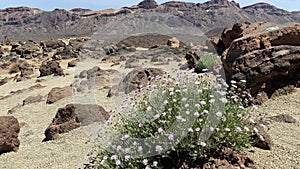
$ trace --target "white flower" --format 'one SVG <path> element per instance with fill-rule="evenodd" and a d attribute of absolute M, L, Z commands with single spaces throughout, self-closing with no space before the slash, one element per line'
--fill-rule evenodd
<path fill-rule="evenodd" d="M 189 133 L 190 132 L 193 132 L 193 129 L 192 128 L 188 128 Z"/>
<path fill-rule="evenodd" d="M 140 152 L 143 150 L 142 146 L 139 146 L 138 149 L 139 153 Z"/>
<path fill-rule="evenodd" d="M 145 169 L 151 169 L 151 167 L 147 166 L 146 165 Z"/>
<path fill-rule="evenodd" d="M 121 150 L 122 148 L 122 146 L 118 145 L 117 148 L 117 150 Z"/>
<path fill-rule="evenodd" d="M 174 99 L 171 101 L 175 102 L 178 100 Z"/>
<path fill-rule="evenodd" d="M 184 112 L 188 115 L 191 113 L 188 111 Z"/>
<path fill-rule="evenodd" d="M 201 94 L 203 92 L 200 88 L 197 92 L 199 94 Z"/>
<path fill-rule="evenodd" d="M 108 156 L 104 156 L 103 159 L 103 160 L 107 160 L 108 158 Z"/>
<path fill-rule="evenodd" d="M 255 126 L 253 129 L 255 132 L 256 133 L 258 133 L 258 130 Z"/>
<path fill-rule="evenodd" d="M 147 111 L 151 111 L 152 109 L 151 105 L 150 107 L 149 105 L 147 108 Z"/>
<path fill-rule="evenodd" d="M 251 130 L 246 126 L 244 126 L 245 131 L 248 132 Z"/>
<path fill-rule="evenodd" d="M 170 133 L 172 134 L 169 134 L 168 139 L 171 141 L 175 140 L 174 139 L 174 134 Z"/>
<path fill-rule="evenodd" d="M 237 127 L 236 130 L 238 132 L 242 132 L 242 129 L 239 127 Z"/>
<path fill-rule="evenodd" d="M 198 127 L 194 130 L 197 132 L 201 131 L 200 130 L 200 128 Z"/>
<path fill-rule="evenodd" d="M 174 91 L 177 93 L 181 92 L 181 90 L 178 90 L 178 89 Z"/>
<path fill-rule="evenodd" d="M 199 104 L 195 104 L 195 107 L 200 108 L 201 105 Z"/>
<path fill-rule="evenodd" d="M 205 105 L 206 103 L 206 101 L 201 101 L 200 103 L 201 105 Z"/>
<path fill-rule="evenodd" d="M 205 116 L 209 113 L 208 110 L 204 110 L 202 114 Z"/>
<path fill-rule="evenodd" d="M 232 80 L 231 81 L 230 80 L 231 84 L 236 84 L 236 81 Z"/>
<path fill-rule="evenodd" d="M 154 160 L 153 165 L 155 168 L 158 164 L 158 162 L 156 161 L 155 162 Z"/>
<path fill-rule="evenodd" d="M 196 81 L 195 84 L 197 85 L 202 84 L 198 81 Z"/>
<path fill-rule="evenodd" d="M 144 126 L 143 125 L 142 123 L 139 123 L 139 126 L 140 128 Z"/>
<path fill-rule="evenodd" d="M 162 133 L 164 131 L 161 127 L 158 129 L 158 133 Z"/>
<path fill-rule="evenodd" d="M 200 116 L 199 112 L 195 112 L 194 115 L 194 116 L 199 117 Z"/>
<path fill-rule="evenodd" d="M 155 120 L 160 118 L 160 114 L 156 114 L 154 117 Z"/>
<path fill-rule="evenodd" d="M 121 161 L 119 160 L 117 160 L 116 163 L 117 166 L 121 164 Z"/>
<path fill-rule="evenodd" d="M 221 98 L 220 101 L 224 104 L 228 103 L 228 100 L 225 98 Z"/>
<path fill-rule="evenodd" d="M 242 116 L 242 114 L 238 114 L 237 117 L 241 118 Z"/>
<path fill-rule="evenodd" d="M 214 103 L 215 101 L 215 99 L 210 99 L 209 101 L 210 103 Z"/>
<path fill-rule="evenodd" d="M 143 162 L 144 165 L 147 165 L 148 164 L 148 160 L 146 159 L 144 159 Z"/>
<path fill-rule="evenodd" d="M 113 160 L 117 159 L 119 157 L 116 155 L 112 155 L 111 158 Z"/>
<path fill-rule="evenodd" d="M 131 157 L 130 155 L 125 155 L 125 160 L 129 160 Z"/>
<path fill-rule="evenodd" d="M 241 82 L 246 83 L 246 80 L 240 80 Z"/>
<path fill-rule="evenodd" d="M 182 101 L 187 101 L 187 98 L 182 98 Z"/>
<path fill-rule="evenodd" d="M 164 105 L 168 104 L 168 100 L 164 100 L 163 103 Z"/>
<path fill-rule="evenodd" d="M 130 137 L 129 134 L 125 134 L 124 137 L 124 139 L 128 139 Z"/>
<path fill-rule="evenodd" d="M 169 93 L 170 96 L 174 95 L 174 92 L 173 91 Z"/>
<path fill-rule="evenodd" d="M 159 153 L 161 153 L 163 150 L 162 146 L 158 145 L 155 147 L 155 151 Z"/>
<path fill-rule="evenodd" d="M 206 145 L 206 143 L 204 142 L 200 142 L 200 145 L 203 147 L 207 146 Z"/>
<path fill-rule="evenodd" d="M 185 107 L 189 107 L 189 104 L 185 104 Z"/>
<path fill-rule="evenodd" d="M 223 129 L 228 132 L 231 130 L 228 128 Z"/>
<path fill-rule="evenodd" d="M 186 89 L 181 90 L 184 92 L 187 92 L 189 90 L 185 88 Z"/>
<path fill-rule="evenodd" d="M 219 111 L 215 114 L 219 117 L 222 117 L 222 113 Z"/>
<path fill-rule="evenodd" d="M 173 86 L 172 88 L 169 88 L 170 93 L 171 92 L 174 91 L 174 90 Z"/>

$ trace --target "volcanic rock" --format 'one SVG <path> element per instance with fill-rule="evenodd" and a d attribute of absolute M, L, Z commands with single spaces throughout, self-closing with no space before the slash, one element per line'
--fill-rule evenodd
<path fill-rule="evenodd" d="M 15 117 L 11 116 L 0 116 L 0 154 L 12 151 L 17 151 L 19 147 L 20 143 L 19 138 L 18 140 L 18 135 L 20 131 L 20 126 L 18 121 Z"/>
<path fill-rule="evenodd" d="M 146 9 L 152 9 L 158 7 L 158 5 L 155 0 L 145 0 L 143 1 L 138 4 L 138 7 Z"/>
<path fill-rule="evenodd" d="M 58 109 L 57 113 L 52 122 L 45 131 L 45 139 L 42 141 L 56 140 L 59 136 L 59 134 L 68 132 L 81 126 L 85 126 L 91 124 L 95 122 L 103 122 L 106 120 L 108 120 L 109 116 L 108 112 L 106 112 L 104 108 L 98 105 L 86 104 L 87 105 L 77 104 L 69 104 L 62 108 Z"/>
<path fill-rule="evenodd" d="M 242 80 L 247 80 L 245 88 L 249 90 L 252 96 L 257 96 L 258 93 L 264 92 L 268 95 L 269 99 L 275 91 L 289 85 L 295 85 L 300 79 L 300 30 L 300 25 L 295 23 L 279 24 L 261 22 L 261 23 L 250 24 L 248 23 L 234 25 L 233 29 L 224 31 L 219 41 L 220 43 L 216 45 L 216 49 L 222 54 L 222 59 L 226 75 L 227 82 L 234 80 L 238 82 Z"/>
<path fill-rule="evenodd" d="M 63 76 L 64 74 L 63 69 L 60 67 L 59 62 L 55 61 L 44 61 L 40 67 L 39 69 L 40 73 L 40 77 L 47 76 L 53 74 L 56 76 Z"/>
<path fill-rule="evenodd" d="M 68 86 L 66 86 L 62 88 L 56 87 L 51 89 L 51 90 L 48 94 L 47 100 L 46 102 L 47 104 L 51 104 L 60 100 L 64 98 L 68 97 L 72 95 L 72 87 Z"/>

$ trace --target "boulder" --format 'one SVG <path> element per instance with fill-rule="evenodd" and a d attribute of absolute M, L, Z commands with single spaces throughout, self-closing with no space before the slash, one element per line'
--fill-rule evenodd
<path fill-rule="evenodd" d="M 246 80 L 246 85 L 243 83 L 244 89 L 248 89 L 252 96 L 257 96 L 260 92 L 265 92 L 269 99 L 275 91 L 289 85 L 296 85 L 300 80 L 300 31 L 300 24 L 294 23 L 278 24 L 262 22 L 251 24 L 247 23 L 234 25 L 232 29 L 225 30 L 219 40 L 219 44 L 215 45 L 217 50 L 222 56 L 222 60 L 225 71 L 227 83 L 233 80 L 238 82 L 242 80 Z"/>
<path fill-rule="evenodd" d="M 56 76 L 63 76 L 64 74 L 63 70 L 59 64 L 59 62 L 55 61 L 44 61 L 40 67 L 39 69 L 40 73 L 40 77 L 46 76 L 54 74 Z"/>
<path fill-rule="evenodd" d="M 49 91 L 47 99 L 46 103 L 48 104 L 51 104 L 60 100 L 64 98 L 68 97 L 72 95 L 72 87 L 68 86 L 66 86 L 62 88 L 58 87 L 52 88 L 50 92 Z"/>
<path fill-rule="evenodd" d="M 176 38 L 174 37 L 172 38 L 167 41 L 167 45 L 171 47 L 172 48 L 179 48 L 180 44 L 180 41 Z"/>
<path fill-rule="evenodd" d="M 59 134 L 68 132 L 81 126 L 84 126 L 89 125 L 95 122 L 103 122 L 109 118 L 109 113 L 105 111 L 106 110 L 102 107 L 98 105 L 90 104 L 69 104 L 64 107 L 59 109 L 58 109 L 57 113 L 52 122 L 45 131 L 45 139 L 42 141 L 56 140 L 59 136 Z"/>
<path fill-rule="evenodd" d="M 17 151 L 19 147 L 20 143 L 19 138 L 18 140 L 18 135 L 20 131 L 20 126 L 18 121 L 15 117 L 11 116 L 0 116 L 0 155 L 3 153 L 14 151 Z"/>
<path fill-rule="evenodd" d="M 149 82 L 151 77 L 153 77 L 161 75 L 164 73 L 163 70 L 156 68 L 145 68 L 143 69 L 135 69 L 127 74 L 123 79 L 118 85 L 119 86 L 113 86 L 109 91 L 107 97 L 110 97 L 118 93 L 119 92 L 123 92 L 126 94 L 127 94 L 133 91 L 141 88 L 141 86 L 147 86 L 148 82 Z"/>
<path fill-rule="evenodd" d="M 77 65 L 77 61 L 75 60 L 68 62 L 68 67 L 75 67 Z"/>

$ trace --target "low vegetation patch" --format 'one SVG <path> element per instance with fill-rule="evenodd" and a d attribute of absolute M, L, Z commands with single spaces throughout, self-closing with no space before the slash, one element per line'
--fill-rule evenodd
<path fill-rule="evenodd" d="M 126 97 L 114 116 L 109 121 L 109 131 L 110 135 L 106 141 L 102 140 L 90 153 L 90 167 L 107 169 L 116 168 L 134 168 L 138 169 L 143 168 L 176 168 L 184 162 L 195 164 L 200 164 L 202 160 L 210 157 L 221 147 L 229 147 L 236 151 L 241 151 L 246 147 L 250 146 L 252 142 L 251 137 L 255 132 L 245 125 L 252 121 L 250 112 L 252 108 L 247 108 L 243 107 L 247 101 L 246 94 L 242 95 L 238 95 L 232 90 L 228 90 L 228 86 L 222 79 L 210 74 L 196 74 L 189 72 L 170 72 L 163 76 L 153 77 L 147 86 L 144 86 L 138 91 L 133 92 Z"/>

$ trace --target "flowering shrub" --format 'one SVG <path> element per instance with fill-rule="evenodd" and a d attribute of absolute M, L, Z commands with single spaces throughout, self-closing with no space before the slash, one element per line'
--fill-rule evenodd
<path fill-rule="evenodd" d="M 92 153 L 91 161 L 96 167 L 105 169 L 118 168 L 165 168 L 166 165 L 175 165 L 180 161 L 185 161 L 194 162 L 200 159 L 208 157 L 221 146 L 229 147 L 235 150 L 239 151 L 251 144 L 251 140 L 250 136 L 254 133 L 245 125 L 246 121 L 250 119 L 250 109 L 243 107 L 245 99 L 228 89 L 228 85 L 221 79 L 211 74 L 195 74 L 188 72 L 172 72 L 160 77 L 152 77 L 147 86 L 141 86 L 140 90 L 133 92 L 127 96 L 116 115 L 109 120 L 110 124 L 120 134 L 104 146 L 97 147 L 97 150 Z"/>

